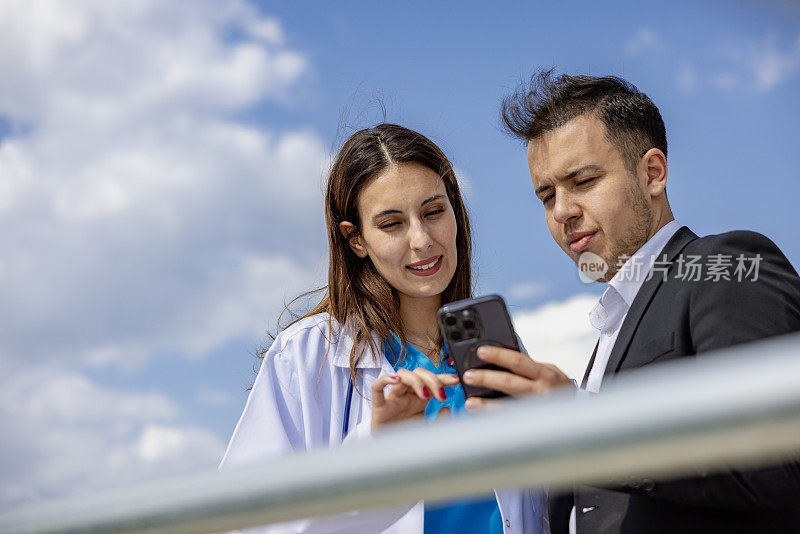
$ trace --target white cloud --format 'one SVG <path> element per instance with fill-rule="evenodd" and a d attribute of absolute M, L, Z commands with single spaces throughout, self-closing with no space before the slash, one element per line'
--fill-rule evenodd
<path fill-rule="evenodd" d="M 542 282 L 530 281 L 525 281 L 514 284 L 510 287 L 507 292 L 509 298 L 513 300 L 522 300 L 529 299 L 546 294 L 549 290 L 548 285 Z"/>
<path fill-rule="evenodd" d="M 232 333 L 251 333 L 261 339 L 261 334 L 280 310 L 285 299 L 299 293 L 301 289 L 313 286 L 311 269 L 287 257 L 252 255 L 238 260 L 239 266 L 237 270 L 223 275 L 218 281 L 220 286 L 209 292 L 206 303 L 199 302 L 197 308 L 175 325 L 177 334 L 186 341 L 184 348 L 193 353 L 200 353 L 229 338 Z M 272 302 L 271 306 L 265 306 L 265 302 Z M 323 257 L 325 251 L 319 251 Z"/>
<path fill-rule="evenodd" d="M 280 22 L 274 18 L 263 18 L 265 19 L 256 20 L 247 25 L 247 30 L 251 36 L 262 39 L 268 43 L 276 45 L 283 44 L 285 39 L 284 33 Z"/>
<path fill-rule="evenodd" d="M 800 64 L 800 35 L 794 43 L 784 50 L 780 50 L 776 36 L 769 36 L 754 52 L 751 58 L 751 67 L 755 77 L 755 86 L 757 90 L 765 91 L 770 89 L 796 73 Z"/>
<path fill-rule="evenodd" d="M 4 473 L 0 485 L 0 509 L 7 509 L 44 499 L 52 499 L 129 484 L 150 478 L 191 472 L 197 469 L 214 469 L 224 450 L 224 444 L 208 430 L 189 423 L 172 402 L 160 393 L 114 391 L 96 384 L 81 374 L 43 366 L 33 369 L 5 365 L 0 392 L 0 417 L 3 421 L 3 439 L 0 443 L 0 469 Z"/>
<path fill-rule="evenodd" d="M 647 53 L 661 50 L 665 48 L 665 44 L 651 28 L 647 27 L 643 27 L 638 29 L 636 33 L 625 45 L 625 50 L 628 55 L 633 56 L 639 56 Z"/>
<path fill-rule="evenodd" d="M 0 224 L 15 231 L 0 235 L 3 269 L 0 279 L 0 349 L 16 360 L 51 359 L 95 365 L 134 365 L 158 351 L 171 350 L 200 355 L 239 335 L 258 339 L 285 297 L 314 285 L 315 268 L 324 254 L 321 180 L 330 158 L 321 136 L 308 129 L 279 132 L 238 119 L 253 105 L 268 102 L 279 105 L 295 97 L 311 69 L 306 55 L 289 47 L 281 23 L 239 0 L 112 3 L 97 0 L 0 2 L 0 80 L 0 115 L 13 126 L 0 143 Z"/>
<path fill-rule="evenodd" d="M 216 467 L 225 446 L 213 432 L 192 422 L 166 395 L 157 392 L 121 391 L 101 385 L 78 370 L 82 366 L 134 366 L 161 351 L 200 356 L 238 336 L 260 340 L 287 296 L 314 286 L 318 265 L 325 252 L 320 184 L 330 156 L 320 136 L 306 128 L 282 131 L 240 119 L 255 105 L 280 105 L 297 98 L 311 68 L 305 55 L 291 47 L 279 21 L 238 0 L 110 3 L 98 0 L 64 1 L 0 2 L 0 120 L 10 126 L 0 141 L 0 225 L 10 230 L 0 233 L 0 365 L 0 420 L 4 421 L 0 450 L 0 508 L 119 485 L 148 478 Z M 200 404 L 217 407 L 235 401 L 212 389 L 197 396 Z"/>
<path fill-rule="evenodd" d="M 598 300 L 597 296 L 581 293 L 562 302 L 551 302 L 533 310 L 521 311 L 513 314 L 513 322 L 516 330 L 529 354 L 536 360 L 557 365 L 569 376 L 580 381 L 598 338 L 598 333 L 589 322 L 589 313 Z"/>
<path fill-rule="evenodd" d="M 463 199 L 468 202 L 473 199 L 474 193 L 474 184 L 472 179 L 463 169 L 457 168 L 453 168 Z"/>
<path fill-rule="evenodd" d="M 218 2 L 209 1 L 139 2 L 121 5 L 95 0 L 75 0 L 68 2 L 48 0 L 31 0 L 23 2 L 5 2 L 0 5 L 0 31 L 4 36 L 0 49 L 0 72 L 13 73 L 0 97 L 0 109 L 11 117 L 33 120 L 52 115 L 79 117 L 88 112 L 90 121 L 110 121 L 138 114 L 158 116 L 159 109 L 177 106 L 197 112 L 224 109 L 237 109 L 265 97 L 284 97 L 305 70 L 307 62 L 304 56 L 282 46 L 282 30 L 277 19 L 262 16 L 248 4 L 233 0 Z M 235 41 L 229 37 L 230 29 L 240 29 L 251 38 Z"/>
<path fill-rule="evenodd" d="M 722 68 L 712 73 L 709 80 L 712 85 L 723 89 L 746 88 L 761 92 L 765 92 L 794 77 L 800 69 L 800 34 L 793 40 L 787 41 L 774 33 L 766 36 L 761 40 L 745 40 L 730 44 L 717 52 L 723 64 Z"/>
<path fill-rule="evenodd" d="M 685 62 L 679 68 L 677 77 L 679 88 L 685 92 L 692 92 L 698 87 L 698 74 L 695 68 L 691 63 Z"/>
<path fill-rule="evenodd" d="M 711 57 L 706 58 L 711 67 L 699 69 L 694 65 L 698 57 L 685 58 L 675 65 L 675 77 L 679 90 L 689 93 L 702 86 L 709 86 L 725 90 L 742 88 L 760 92 L 765 92 L 794 77 L 800 69 L 800 35 L 788 40 L 779 34 L 774 32 L 767 35 L 762 39 L 740 38 L 735 41 L 718 44 L 706 53 Z M 667 43 L 650 27 L 641 27 L 625 44 L 624 48 L 627 55 L 634 57 L 667 52 L 669 48 Z"/>
<path fill-rule="evenodd" d="M 211 407 L 221 407 L 231 405 L 236 401 L 229 391 L 207 387 L 201 387 L 197 389 L 196 396 L 198 404 L 202 406 Z"/>
<path fill-rule="evenodd" d="M 178 429 L 157 425 L 147 425 L 143 430 L 136 444 L 137 451 L 141 459 L 148 463 L 153 463 L 159 460 L 175 456 L 186 451 L 188 441 L 184 432 Z"/>
<path fill-rule="evenodd" d="M 35 500 L 58 497 L 217 465 L 225 445 L 209 430 L 193 422 L 163 393 L 107 388 L 80 371 L 80 367 L 134 366 L 163 351 L 199 357 L 238 336 L 260 341 L 287 297 L 314 286 L 325 255 L 321 179 L 331 157 L 319 134 L 307 128 L 281 129 L 243 119 L 253 106 L 283 105 L 299 98 L 311 70 L 307 57 L 290 46 L 280 21 L 239 0 L 108 3 L 100 0 L 46 1 L 0 2 L 0 121 L 8 125 L 0 141 L 0 225 L 9 230 L 0 234 L 0 417 L 3 433 L 0 443 L 0 509 Z M 233 398 L 213 389 L 195 395 L 204 406 L 231 405 Z"/>
<path fill-rule="evenodd" d="M 711 85 L 720 89 L 728 90 L 742 85 L 742 81 L 741 77 L 738 73 L 727 71 L 729 72 L 718 72 L 709 76 L 709 81 Z"/>
<path fill-rule="evenodd" d="M 15 141 L 7 141 L 0 144 L 0 216 L 11 208 L 30 185 L 32 180 L 30 155 L 25 153 L 25 147 Z"/>

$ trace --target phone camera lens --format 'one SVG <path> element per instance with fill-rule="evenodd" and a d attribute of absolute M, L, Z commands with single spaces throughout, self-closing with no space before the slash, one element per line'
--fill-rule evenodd
<path fill-rule="evenodd" d="M 465 328 L 471 330 L 475 328 L 475 324 L 473 320 L 469 319 L 468 319 L 463 322 L 464 329 Z"/>
<path fill-rule="evenodd" d="M 452 330 L 450 337 L 455 341 L 459 341 L 463 338 L 462 333 L 458 330 L 454 330 L 453 332 Z"/>
<path fill-rule="evenodd" d="M 457 320 L 455 316 L 451 315 L 447 315 L 445 318 L 445 324 L 449 326 L 454 326 L 457 322 Z"/>

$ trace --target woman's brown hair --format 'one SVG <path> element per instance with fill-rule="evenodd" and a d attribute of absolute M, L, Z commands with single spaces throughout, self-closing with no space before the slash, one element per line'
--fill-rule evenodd
<path fill-rule="evenodd" d="M 357 364 L 363 356 L 368 345 L 376 356 L 382 347 L 376 347 L 371 334 L 375 333 L 380 340 L 386 341 L 393 331 L 406 344 L 405 332 L 399 312 L 399 302 L 396 292 L 379 274 L 368 257 L 361 259 L 350 248 L 347 240 L 355 234 L 345 237 L 340 230 L 340 223 L 348 221 L 354 224 L 356 236 L 361 230 L 358 203 L 359 194 L 369 181 L 390 166 L 413 162 L 423 165 L 442 177 L 457 223 L 457 265 L 453 278 L 442 294 L 442 304 L 471 297 L 472 293 L 471 268 L 471 230 L 468 216 L 451 163 L 439 147 L 422 134 L 398 125 L 384 123 L 371 128 L 360 130 L 347 139 L 336 156 L 329 175 L 325 200 L 325 215 L 330 251 L 327 288 L 320 303 L 297 320 L 321 313 L 326 312 L 344 328 L 349 328 L 355 340 L 350 356 L 350 372 L 355 381 Z"/>

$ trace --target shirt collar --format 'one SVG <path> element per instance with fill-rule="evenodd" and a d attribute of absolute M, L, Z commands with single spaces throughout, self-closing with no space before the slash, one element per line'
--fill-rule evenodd
<path fill-rule="evenodd" d="M 331 360 L 334 366 L 350 368 L 350 353 L 355 341 L 355 340 L 350 328 L 341 325 L 333 319 L 334 332 L 328 333 L 331 337 L 330 341 L 334 348 L 334 353 Z M 384 356 L 380 351 L 383 345 L 377 334 L 373 333 L 371 335 L 374 345 L 379 351 L 377 354 L 373 354 L 368 343 L 364 353 L 356 367 L 357 369 L 378 368 L 383 367 Z"/>
<path fill-rule="evenodd" d="M 629 309 L 635 297 L 645 280 L 652 266 L 658 255 L 682 225 L 674 220 L 665 225 L 626 261 L 624 265 L 609 282 L 609 287 L 606 292 L 613 288 L 622 298 Z"/>
<path fill-rule="evenodd" d="M 678 222 L 673 220 L 662 228 L 627 260 L 623 266 L 609 282 L 608 286 L 599 300 L 590 312 L 589 317 L 591 325 L 602 332 L 614 330 L 619 325 L 629 309 L 635 297 L 645 280 L 655 259 L 668 242 L 681 226 Z"/>

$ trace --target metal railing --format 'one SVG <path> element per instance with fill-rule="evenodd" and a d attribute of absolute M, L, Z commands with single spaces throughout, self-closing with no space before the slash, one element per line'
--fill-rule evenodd
<path fill-rule="evenodd" d="M 195 533 L 214 532 L 314 516 L 485 492 L 493 487 L 549 485 L 556 488 L 578 483 L 599 483 L 607 478 L 645 473 L 651 476 L 679 476 L 706 469 L 756 465 L 789 455 L 800 456 L 800 334 L 793 334 L 636 371 L 607 384 L 601 395 L 577 397 L 569 391 L 543 398 L 509 402 L 507 408 L 475 417 L 428 426 L 417 424 L 401 425 L 369 439 L 344 446 L 268 460 L 241 468 L 161 481 L 91 497 L 39 505 L 0 517 L 0 533 L 134 532 Z"/>

